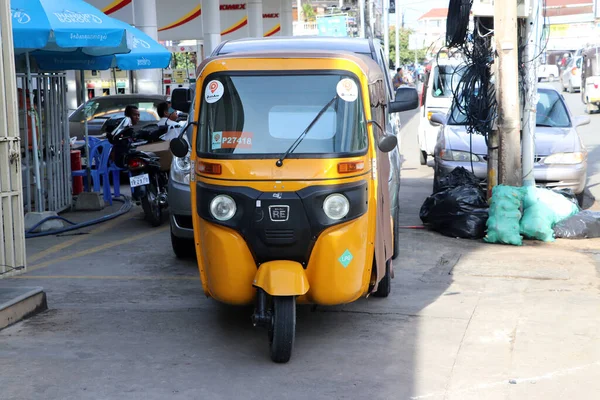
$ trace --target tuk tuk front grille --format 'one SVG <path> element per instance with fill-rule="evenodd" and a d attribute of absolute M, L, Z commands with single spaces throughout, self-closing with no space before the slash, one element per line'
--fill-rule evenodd
<path fill-rule="evenodd" d="M 295 242 L 295 233 L 293 229 L 265 229 L 264 234 L 265 232 L 265 239 L 268 244 L 278 245 L 279 244 L 290 244 Z"/>

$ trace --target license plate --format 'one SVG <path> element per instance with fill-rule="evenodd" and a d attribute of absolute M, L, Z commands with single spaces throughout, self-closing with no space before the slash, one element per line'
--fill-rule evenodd
<path fill-rule="evenodd" d="M 130 185 L 132 188 L 149 184 L 149 175 L 147 174 L 141 174 L 143 175 L 134 176 L 130 177 Z"/>

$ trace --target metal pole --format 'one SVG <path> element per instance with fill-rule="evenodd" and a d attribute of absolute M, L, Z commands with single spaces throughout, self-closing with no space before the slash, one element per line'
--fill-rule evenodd
<path fill-rule="evenodd" d="M 31 76 L 30 58 L 29 51 L 26 54 L 27 82 L 27 94 L 29 97 L 29 107 L 30 105 L 29 115 L 32 127 L 32 139 L 35 183 L 36 187 L 36 212 L 43 212 L 42 205 L 42 195 L 41 182 L 42 178 L 40 172 L 38 142 L 37 131 L 36 114 L 34 106 L 32 77 Z"/>
<path fill-rule="evenodd" d="M 280 0 L 280 14 L 281 36 L 293 36 L 293 19 L 292 0 Z"/>
<path fill-rule="evenodd" d="M 156 5 L 156 0 L 134 0 L 134 25 L 153 39 L 158 40 L 157 16 Z M 160 73 L 160 69 L 146 69 L 134 71 L 136 84 L 137 93 L 144 93 L 153 94 L 162 92 L 159 87 L 161 80 Z"/>
<path fill-rule="evenodd" d="M 203 29 L 204 51 L 205 58 L 209 58 L 213 51 L 221 42 L 221 29 L 220 25 L 219 4 L 219 0 L 205 0 L 202 5 L 203 8 L 201 17 Z"/>
<path fill-rule="evenodd" d="M 251 37 L 262 38 L 264 34 L 262 13 L 262 0 L 247 0 L 247 10 L 248 20 L 249 36 Z"/>
<path fill-rule="evenodd" d="M 401 21 L 400 18 L 400 10 L 399 5 L 400 4 L 396 3 L 395 16 L 395 46 L 396 50 L 395 57 L 395 65 L 396 69 L 399 68 L 400 64 L 400 42 L 399 38 L 400 26 Z"/>
<path fill-rule="evenodd" d="M 88 190 L 92 193 L 91 178 L 91 165 L 89 143 L 88 117 L 88 112 L 84 106 L 84 135 L 85 143 L 86 165 L 86 179 Z M 83 104 L 85 105 L 86 101 L 86 87 L 85 83 L 84 70 L 80 70 L 80 74 L 82 85 L 82 91 L 84 102 Z"/>
<path fill-rule="evenodd" d="M 365 0 L 358 0 L 359 4 L 359 21 L 360 25 L 359 32 L 360 38 L 365 38 L 366 36 L 365 32 L 366 28 L 365 19 Z"/>
<path fill-rule="evenodd" d="M 524 41 L 525 41 L 525 53 L 523 58 L 525 62 L 525 94 L 523 115 L 522 164 L 523 186 L 535 186 L 534 168 L 535 152 L 535 139 L 536 117 L 537 95 L 537 67 L 539 63 L 538 56 L 541 49 L 539 45 L 541 37 L 542 19 L 542 8 L 538 0 L 533 6 L 531 14 L 527 17 Z"/>
<path fill-rule="evenodd" d="M 374 25 L 374 0 L 369 0 L 369 22 L 370 36 L 373 37 L 375 36 Z"/>
<path fill-rule="evenodd" d="M 389 49 L 390 45 L 389 40 L 390 31 L 389 26 L 389 12 L 390 0 L 383 0 L 383 7 L 384 7 L 382 16 L 383 20 L 383 24 L 384 52 L 386 59 L 386 68 L 390 69 L 389 68 L 389 63 L 390 59 L 389 54 Z"/>
<path fill-rule="evenodd" d="M 494 28 L 498 67 L 497 84 L 498 117 L 499 149 L 499 171 L 498 176 L 500 184 L 512 186 L 520 186 L 522 182 L 521 155 L 520 130 L 520 106 L 518 86 L 518 51 L 517 28 L 517 1 L 496 1 L 494 5 Z"/>

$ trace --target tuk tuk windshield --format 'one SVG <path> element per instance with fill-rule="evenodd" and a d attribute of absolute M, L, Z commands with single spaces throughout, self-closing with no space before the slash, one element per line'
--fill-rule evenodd
<path fill-rule="evenodd" d="M 341 74 L 250 75 L 228 74 L 219 74 L 207 79 L 203 88 L 197 143 L 197 152 L 201 154 L 224 155 L 267 156 L 278 157 L 285 153 L 328 103 L 332 103 L 320 116 L 294 151 L 287 158 L 346 153 L 352 154 L 366 151 L 368 143 L 367 134 L 359 86 L 355 79 Z"/>

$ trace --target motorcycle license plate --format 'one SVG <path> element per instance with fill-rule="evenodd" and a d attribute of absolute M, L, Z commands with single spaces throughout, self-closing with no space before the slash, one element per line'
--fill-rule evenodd
<path fill-rule="evenodd" d="M 132 188 L 149 184 L 149 175 L 147 174 L 141 174 L 143 175 L 134 176 L 130 177 L 130 185 Z"/>

